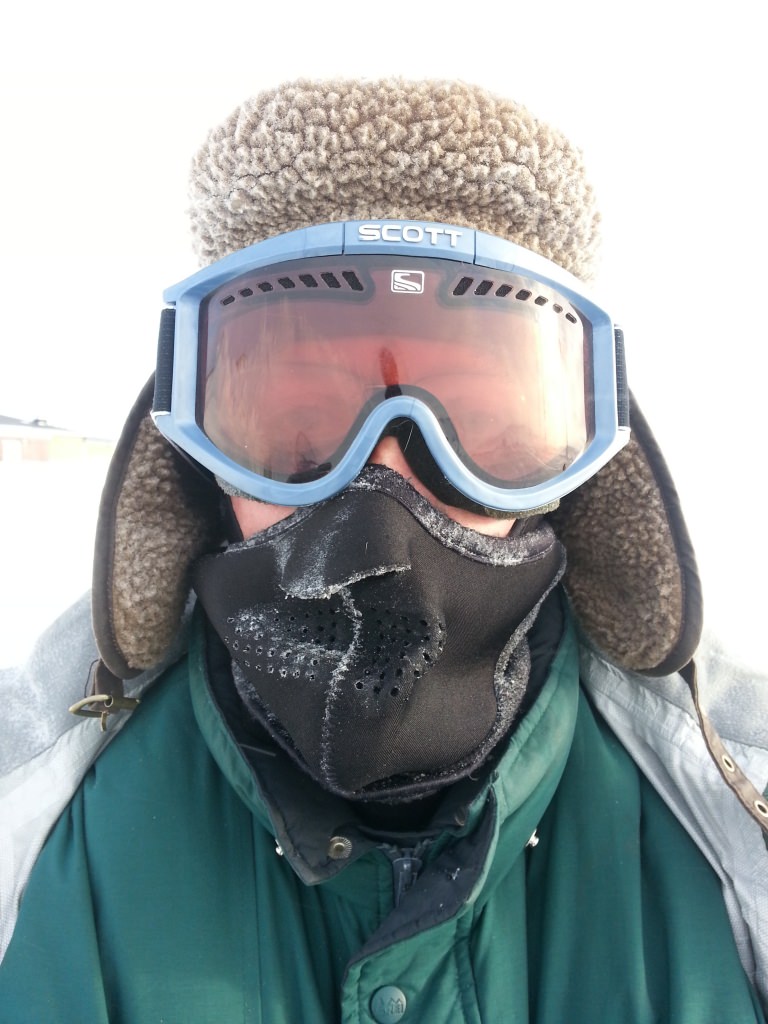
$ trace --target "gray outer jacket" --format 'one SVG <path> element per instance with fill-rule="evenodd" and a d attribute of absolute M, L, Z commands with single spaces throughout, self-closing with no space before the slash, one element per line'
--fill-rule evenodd
<path fill-rule="evenodd" d="M 699 846 L 721 880 L 726 904 L 743 966 L 768 1008 L 768 849 L 761 829 L 744 811 L 715 768 L 699 731 L 688 688 L 679 675 L 651 678 L 623 671 L 582 643 L 581 670 L 583 684 L 612 729 Z M 128 711 L 111 717 L 104 733 L 97 720 L 74 717 L 66 709 L 83 696 L 90 665 L 98 657 L 91 629 L 90 601 L 87 595 L 52 625 L 39 641 L 23 669 L 0 671 L 0 893 L 0 957 L 10 941 L 24 887 L 46 837 L 95 758 L 127 719 Z M 735 667 L 709 637 L 696 656 L 703 705 L 731 754 L 761 793 L 768 789 L 768 678 Z M 166 664 L 129 682 L 125 693 L 137 696 L 184 650 L 184 635 Z"/>

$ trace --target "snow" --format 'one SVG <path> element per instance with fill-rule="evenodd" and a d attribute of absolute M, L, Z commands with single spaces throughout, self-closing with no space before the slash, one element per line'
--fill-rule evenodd
<path fill-rule="evenodd" d="M 0 563 L 3 583 L 0 589 L 0 666 L 19 664 L 42 629 L 90 587 L 93 545 L 100 495 L 109 459 L 100 456 L 49 461 L 0 462 Z"/>

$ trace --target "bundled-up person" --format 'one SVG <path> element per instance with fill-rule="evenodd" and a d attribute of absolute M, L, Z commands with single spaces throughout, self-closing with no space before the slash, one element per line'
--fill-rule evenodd
<path fill-rule="evenodd" d="M 454 81 L 295 81 L 254 97 L 211 133 L 193 163 L 190 216 L 202 270 L 165 292 L 156 374 L 128 418 L 107 481 L 99 520 L 92 601 L 75 607 L 42 637 L 27 668 L 4 680 L 1 1011 L 3 1022 L 142 1022 L 312 1024 L 319 1022 L 530 1022 L 534 1024 L 743 1024 L 762 1021 L 768 983 L 766 686 L 700 649 L 701 601 L 695 562 L 672 482 L 650 431 L 628 391 L 617 315 L 588 294 L 598 246 L 598 212 L 576 148 L 516 103 Z M 709 714 L 697 702 L 702 678 Z"/>

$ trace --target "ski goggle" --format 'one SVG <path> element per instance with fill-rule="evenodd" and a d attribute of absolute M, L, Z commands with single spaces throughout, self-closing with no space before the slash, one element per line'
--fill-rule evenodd
<path fill-rule="evenodd" d="M 159 429 L 173 444 L 235 489 L 272 504 L 309 505 L 339 493 L 360 471 L 391 424 L 409 420 L 418 428 L 436 464 L 454 487 L 480 505 L 511 512 L 529 511 L 557 500 L 595 474 L 629 439 L 628 405 L 621 334 L 608 315 L 583 294 L 580 283 L 557 265 L 509 241 L 469 229 L 434 223 L 384 221 L 325 224 L 287 233 L 236 252 L 167 290 L 162 314 L 153 417 Z"/>

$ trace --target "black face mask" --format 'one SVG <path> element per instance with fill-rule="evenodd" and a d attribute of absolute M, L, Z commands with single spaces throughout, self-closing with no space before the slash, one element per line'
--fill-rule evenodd
<path fill-rule="evenodd" d="M 331 792 L 356 800 L 409 800 L 430 793 L 476 769 L 511 727 L 525 693 L 531 661 L 525 637 L 546 595 L 564 574 L 565 552 L 546 523 L 507 538 L 489 538 L 461 526 L 437 511 L 401 477 L 385 467 L 371 466 L 346 490 L 323 504 L 299 511 L 255 537 L 200 560 L 194 586 L 212 624 L 232 655 L 234 682 L 247 709 L 312 777 Z"/>

